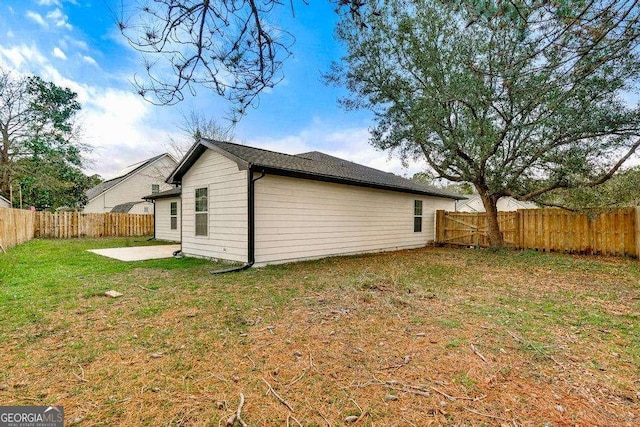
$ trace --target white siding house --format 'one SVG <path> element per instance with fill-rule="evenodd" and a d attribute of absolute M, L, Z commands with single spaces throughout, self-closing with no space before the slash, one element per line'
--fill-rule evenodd
<path fill-rule="evenodd" d="M 242 262 L 247 262 L 247 170 L 240 170 L 235 162 L 218 153 L 207 150 L 197 160 L 193 167 L 189 169 L 182 178 L 182 198 L 183 204 L 182 233 L 182 249 L 185 254 Z M 206 212 L 199 212 L 199 217 L 206 217 L 206 229 L 196 231 L 196 192 L 200 189 L 207 189 Z"/>
<path fill-rule="evenodd" d="M 0 196 L 0 208 L 10 208 L 11 206 L 11 205 L 10 201 L 1 195 Z"/>
<path fill-rule="evenodd" d="M 130 166 L 123 170 L 115 177 L 87 190 L 88 201 L 82 212 L 97 213 L 111 212 L 116 208 L 115 212 L 122 212 L 125 204 L 129 204 L 131 208 L 127 213 L 153 213 L 153 204 L 149 202 L 142 202 L 142 198 L 151 193 L 164 191 L 173 188 L 164 181 L 177 164 L 176 160 L 170 155 L 166 153 Z"/>
<path fill-rule="evenodd" d="M 435 239 L 435 209 L 452 209 L 453 203 L 451 199 L 430 197 L 391 191 L 271 175 L 267 175 L 256 183 L 255 192 L 256 233 L 255 250 L 255 260 L 257 264 L 284 262 L 342 254 L 351 254 L 422 247 Z M 421 232 L 414 232 L 414 209 L 416 200 L 422 201 L 423 210 L 422 215 L 423 226 Z"/>
<path fill-rule="evenodd" d="M 519 209 L 537 209 L 539 206 L 532 202 L 520 201 L 512 197 L 501 197 L 497 203 L 497 210 L 500 212 L 505 211 L 515 211 Z M 471 195 L 465 200 L 460 200 L 456 202 L 455 210 L 458 212 L 486 212 L 482 201 L 479 195 L 475 194 L 476 195 Z"/>
<path fill-rule="evenodd" d="M 156 233 L 155 238 L 159 240 L 178 242 L 181 240 L 180 233 L 180 217 L 181 201 L 179 197 L 173 198 L 158 199 L 155 204 L 155 220 Z"/>
<path fill-rule="evenodd" d="M 177 242 L 181 241 L 181 229 L 182 203 L 180 195 L 181 193 L 181 188 L 172 188 L 172 189 L 150 195 L 144 197 L 144 199 L 154 204 L 154 235 L 155 239 L 165 241 Z"/>
<path fill-rule="evenodd" d="M 187 255 L 242 262 L 250 266 L 297 261 L 331 256 L 422 247 L 435 239 L 435 211 L 439 209 L 453 210 L 459 196 L 391 174 L 316 152 L 290 155 L 234 144 L 203 139 L 193 146 L 166 181 L 181 186 L 182 213 L 181 218 L 182 252 Z M 160 224 L 166 222 L 160 214 L 160 199 L 156 199 L 156 239 L 161 235 Z"/>

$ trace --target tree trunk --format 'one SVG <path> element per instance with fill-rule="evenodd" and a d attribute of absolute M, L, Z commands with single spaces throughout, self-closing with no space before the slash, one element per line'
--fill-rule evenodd
<path fill-rule="evenodd" d="M 488 195 L 486 189 L 483 191 L 479 191 L 487 216 L 487 235 L 490 247 L 495 248 L 500 248 L 504 246 L 504 242 L 503 235 L 499 228 L 497 204 L 498 198 L 494 195 Z"/>
<path fill-rule="evenodd" d="M 9 170 L 10 166 L 9 151 L 9 136 L 7 130 L 3 127 L 0 131 L 2 138 L 2 142 L 0 146 L 0 194 L 8 194 L 10 179 L 10 175 Z"/>

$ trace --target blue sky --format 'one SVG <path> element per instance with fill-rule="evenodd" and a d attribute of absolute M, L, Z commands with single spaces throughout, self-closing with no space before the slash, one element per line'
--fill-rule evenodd
<path fill-rule="evenodd" d="M 134 75 L 145 75 L 140 55 L 128 46 L 115 25 L 121 0 L 10 0 L 1 2 L 0 12 L 4 18 L 0 22 L 0 66 L 20 74 L 36 74 L 59 85 L 68 87 L 78 93 L 83 109 L 80 121 L 83 129 L 82 140 L 94 148 L 87 171 L 108 178 L 126 166 L 167 150 L 169 138 L 179 140 L 185 137 L 178 130 L 183 116 L 193 110 L 222 121 L 230 105 L 204 88 L 198 88 L 196 95 L 173 107 L 153 106 L 140 98 L 131 83 Z M 251 109 L 235 129 L 236 139 L 246 144 L 288 153 L 316 150 L 403 175 L 410 175 L 422 169 L 420 163 L 412 163 L 408 169 L 402 168 L 399 160 L 376 150 L 368 144 L 368 128 L 371 124 L 371 114 L 365 111 L 347 113 L 337 105 L 338 98 L 346 94 L 343 89 L 325 86 L 320 73 L 328 71 L 331 61 L 340 58 L 341 47 L 333 38 L 333 30 L 337 17 L 332 4 L 325 0 L 311 0 L 310 5 L 295 1 L 295 18 L 291 12 L 287 1 L 274 18 L 275 24 L 293 33 L 296 38 L 292 56 L 284 65 L 285 80 L 274 89 L 262 95 L 257 109 Z"/>

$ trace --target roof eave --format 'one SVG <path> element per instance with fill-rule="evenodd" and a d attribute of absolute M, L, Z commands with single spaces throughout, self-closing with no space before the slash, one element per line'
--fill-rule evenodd
<path fill-rule="evenodd" d="M 148 201 L 160 199 L 171 198 L 179 198 L 181 197 L 181 193 L 175 193 L 171 194 L 154 194 L 142 197 L 142 199 Z"/>
<path fill-rule="evenodd" d="M 462 200 L 466 197 L 450 194 L 446 194 L 425 190 L 412 189 L 363 181 L 354 180 L 346 178 L 342 178 L 329 175 L 316 174 L 300 171 L 257 164 L 253 164 L 252 169 L 256 171 L 274 175 L 306 179 L 318 181 L 335 183 L 370 188 L 413 194 L 425 195 L 429 196 L 457 200 Z"/>
<path fill-rule="evenodd" d="M 173 171 L 168 177 L 165 182 L 172 184 L 180 184 L 183 176 L 195 163 L 207 149 L 209 149 L 222 155 L 237 163 L 239 170 L 248 170 L 250 163 L 234 155 L 214 144 L 212 141 L 200 138 L 190 149 Z"/>

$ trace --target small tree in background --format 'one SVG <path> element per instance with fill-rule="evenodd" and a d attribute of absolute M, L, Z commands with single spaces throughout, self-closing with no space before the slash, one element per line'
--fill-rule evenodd
<path fill-rule="evenodd" d="M 182 115 L 182 122 L 178 127 L 182 134 L 182 138 L 178 139 L 171 137 L 165 145 L 169 153 L 179 161 L 199 138 L 203 138 L 227 142 L 233 142 L 235 138 L 231 127 L 223 127 L 215 118 L 209 117 L 201 113 L 191 110 L 190 112 Z"/>

